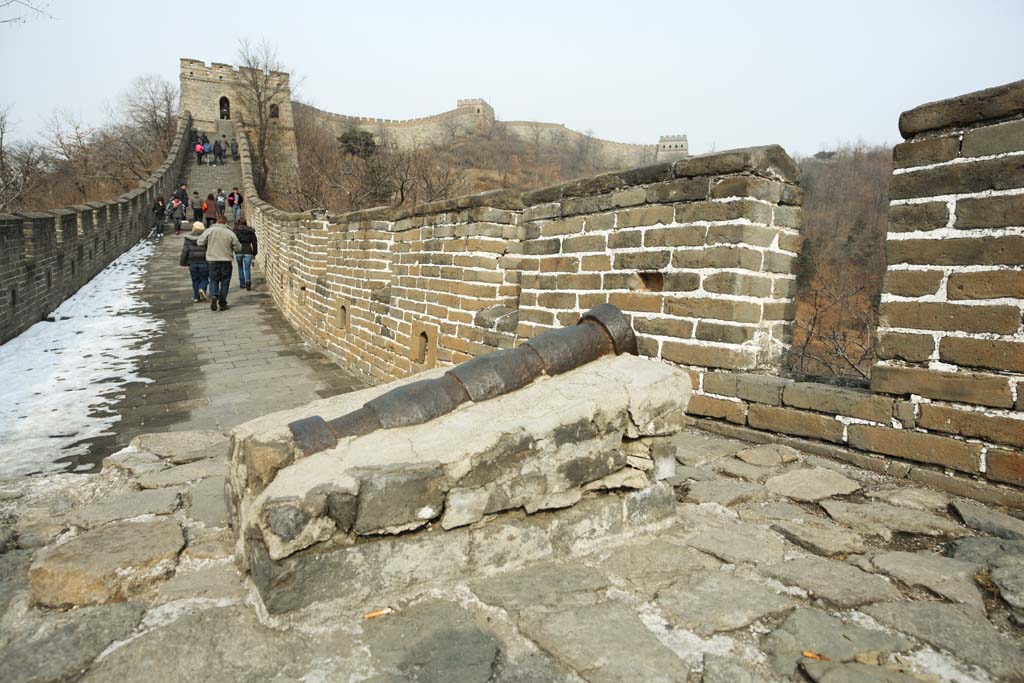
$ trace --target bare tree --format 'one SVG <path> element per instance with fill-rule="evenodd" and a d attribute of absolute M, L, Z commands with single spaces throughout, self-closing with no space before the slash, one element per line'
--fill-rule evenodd
<path fill-rule="evenodd" d="M 150 75 L 136 78 L 128 89 L 119 99 L 117 112 L 111 118 L 120 119 L 123 124 L 139 130 L 144 136 L 164 149 L 168 149 L 176 132 L 178 112 L 178 89 L 176 85 L 158 76 Z"/>
<path fill-rule="evenodd" d="M 47 18 L 53 18 L 48 12 L 49 2 L 42 3 L 29 0 L 0 0 L 0 24 L 21 24 L 26 23 L 29 19 L 42 17 Z"/>
<path fill-rule="evenodd" d="M 266 194 L 271 161 L 268 155 L 274 144 L 276 127 L 272 125 L 271 106 L 282 106 L 289 95 L 289 87 L 284 77 L 284 68 L 278 57 L 276 48 L 267 41 L 254 43 L 242 38 L 237 51 L 239 64 L 238 93 L 241 100 L 241 121 L 251 135 L 250 146 L 254 168 L 254 183 L 261 196 Z"/>
<path fill-rule="evenodd" d="M 31 197 L 35 196 L 42 187 L 47 175 L 49 159 L 42 147 L 36 144 L 12 142 L 10 134 L 12 127 L 10 116 L 10 107 L 0 108 L 0 212 L 14 212 L 24 210 L 27 206 Z"/>

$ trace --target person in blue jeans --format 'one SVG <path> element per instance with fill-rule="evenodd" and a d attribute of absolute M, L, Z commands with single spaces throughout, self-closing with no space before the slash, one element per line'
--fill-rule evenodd
<path fill-rule="evenodd" d="M 222 215 L 218 215 L 215 223 L 205 230 L 197 239 L 197 244 L 206 248 L 206 259 L 209 266 L 209 297 L 211 311 L 225 310 L 229 308 L 227 300 L 235 253 L 241 249 L 241 245 L 235 234 L 226 224 L 226 218 Z"/>
<path fill-rule="evenodd" d="M 193 289 L 193 304 L 207 299 L 206 291 L 209 280 L 209 268 L 206 258 L 206 248 L 197 243 L 198 236 L 204 232 L 205 228 L 203 222 L 197 221 L 193 223 L 192 234 L 184 236 L 179 265 L 189 268 Z"/>
<path fill-rule="evenodd" d="M 240 287 L 251 290 L 251 265 L 258 252 L 258 246 L 256 233 L 246 222 L 244 218 L 240 218 L 235 226 L 234 231 L 241 245 L 241 249 L 235 255 L 237 263 Z"/>

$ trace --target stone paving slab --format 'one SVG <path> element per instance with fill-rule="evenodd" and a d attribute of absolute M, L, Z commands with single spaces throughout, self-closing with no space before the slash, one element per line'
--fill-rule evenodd
<path fill-rule="evenodd" d="M 970 511 L 970 519 L 987 520 L 985 531 L 960 524 L 963 514 L 931 504 L 924 488 L 907 497 L 893 495 L 904 481 L 838 468 L 864 490 L 811 503 L 768 492 L 764 501 L 723 504 L 688 501 L 686 481 L 675 488 L 674 515 L 646 529 L 626 529 L 626 501 L 610 507 L 584 500 L 575 508 L 447 532 L 450 544 L 429 543 L 441 530 L 391 538 L 370 562 L 335 567 L 318 581 L 298 572 L 288 577 L 301 599 L 293 611 L 273 616 L 252 607 L 259 595 L 235 567 L 232 532 L 205 523 L 221 516 L 219 474 L 181 485 L 181 506 L 160 521 L 109 522 L 89 531 L 65 528 L 82 510 L 127 496 L 151 470 L 134 474 L 121 463 L 98 474 L 5 483 L 6 500 L 0 501 L 0 524 L 15 518 L 15 530 L 47 527 L 25 543 L 46 543 L 46 549 L 23 547 L 20 533 L 0 559 L 0 660 L 30 663 L 57 680 L 150 681 L 158 670 L 169 680 L 308 680 L 549 682 L 554 681 L 683 681 L 687 683 L 934 682 L 988 683 L 1015 679 L 1024 664 L 1021 611 L 1024 540 L 998 537 L 1020 519 L 984 505 Z M 98 575 L 115 577 L 106 594 L 116 595 L 117 567 L 108 566 L 111 555 L 143 553 L 145 544 L 168 547 L 126 604 L 107 619 L 100 607 L 50 609 L 34 603 L 29 568 L 72 555 L 61 585 L 81 587 Z M 702 434 L 680 442 L 708 444 L 710 454 L 699 468 L 710 482 L 743 483 L 714 469 L 735 447 Z M 189 458 L 187 439 L 180 454 L 171 450 L 137 464 L 163 467 L 157 474 L 196 465 L 169 465 L 174 458 Z M 912 530 L 887 537 L 874 531 L 889 520 Z M 144 543 L 132 541 L 127 531 L 153 530 L 158 523 L 163 530 Z M 752 467 L 778 472 L 810 463 L 801 452 L 798 462 Z M 327 583 L 349 587 L 331 599 L 316 599 Z M 178 487 L 148 489 L 158 495 Z"/>

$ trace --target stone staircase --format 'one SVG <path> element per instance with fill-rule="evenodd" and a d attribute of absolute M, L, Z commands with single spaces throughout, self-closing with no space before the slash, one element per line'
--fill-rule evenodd
<path fill-rule="evenodd" d="M 202 199 L 209 194 L 215 194 L 218 188 L 223 189 L 225 193 L 229 193 L 233 187 L 241 187 L 242 181 L 241 165 L 239 161 L 231 160 L 230 150 L 225 157 L 225 163 L 221 165 L 207 165 L 204 158 L 204 164 L 197 165 L 194 153 L 190 153 L 183 169 L 181 182 L 187 183 L 190 196 L 193 191 L 197 191 Z M 218 122 L 217 131 L 198 131 L 207 133 L 211 143 L 217 139 L 231 141 L 234 136 L 234 126 L 228 121 Z"/>

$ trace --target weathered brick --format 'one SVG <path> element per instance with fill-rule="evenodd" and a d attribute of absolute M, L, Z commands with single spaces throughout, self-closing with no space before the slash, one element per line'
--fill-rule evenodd
<path fill-rule="evenodd" d="M 767 225 L 771 224 L 772 218 L 772 206 L 751 200 L 739 200 L 728 202 L 697 202 L 678 206 L 676 210 L 676 221 L 680 223 L 690 223 L 700 221 L 730 221 L 745 218 L 752 222 Z"/>
<path fill-rule="evenodd" d="M 916 368 L 876 365 L 871 372 L 871 387 L 873 391 L 898 395 L 915 394 L 929 398 L 996 407 L 1009 408 L 1013 403 L 1008 380 L 1004 377 L 966 372 L 955 373 Z"/>
<path fill-rule="evenodd" d="M 525 255 L 546 255 L 559 253 L 561 246 L 559 239 L 539 239 L 535 240 L 529 240 L 522 243 L 522 253 Z"/>
<path fill-rule="evenodd" d="M 968 163 L 948 165 L 892 176 L 889 191 L 890 199 L 901 199 L 1018 188 L 1024 186 L 1024 158 L 1017 156 L 984 160 Z"/>
<path fill-rule="evenodd" d="M 1003 334 L 1011 334 L 1017 331 L 1020 321 L 1020 309 L 1010 305 L 971 306 L 946 303 L 916 302 L 885 302 L 880 305 L 880 326 L 926 330 L 962 331 L 979 333 L 984 332 Z"/>
<path fill-rule="evenodd" d="M 843 442 L 844 425 L 834 419 L 804 411 L 758 404 L 751 404 L 748 410 L 747 421 L 750 426 L 759 429 L 775 431 L 793 435 L 820 439 L 838 443 Z"/>
<path fill-rule="evenodd" d="M 786 182 L 798 183 L 800 178 L 799 167 L 781 146 L 774 145 L 731 150 L 689 157 L 676 161 L 673 166 L 673 171 L 676 177 L 709 176 L 746 173 Z"/>
<path fill-rule="evenodd" d="M 579 259 L 576 257 L 549 257 L 540 260 L 540 268 L 541 272 L 578 272 L 579 268 Z"/>
<path fill-rule="evenodd" d="M 893 168 L 903 168 L 933 164 L 951 160 L 958 156 L 960 147 L 959 135 L 952 135 L 907 142 L 896 145 L 893 151 Z"/>
<path fill-rule="evenodd" d="M 887 260 L 890 265 L 902 263 L 925 265 L 1024 265 L 1024 236 L 1012 235 L 1000 237 L 968 238 L 936 240 L 888 240 L 886 247 Z"/>
<path fill-rule="evenodd" d="M 609 249 L 636 248 L 641 246 L 644 238 L 643 232 L 639 230 L 618 230 L 608 235 L 607 245 Z"/>
<path fill-rule="evenodd" d="M 894 415 L 905 429 L 912 429 L 916 427 L 916 417 L 915 404 L 909 401 L 895 401 Z"/>
<path fill-rule="evenodd" d="M 755 271 L 760 271 L 762 264 L 762 256 L 761 252 L 739 247 L 713 247 L 705 249 L 693 249 L 677 250 L 673 252 L 672 265 L 679 268 L 740 268 Z"/>
<path fill-rule="evenodd" d="M 648 186 L 646 200 L 650 203 L 669 203 L 683 201 L 703 200 L 707 198 L 709 181 L 707 178 L 685 178 L 672 181 L 655 184 Z"/>
<path fill-rule="evenodd" d="M 580 267 L 582 271 L 602 271 L 611 270 L 611 255 L 588 255 L 582 257 Z"/>
<path fill-rule="evenodd" d="M 704 367 L 714 367 L 736 369 L 744 369 L 753 367 L 756 361 L 756 356 L 753 350 L 716 347 L 700 343 L 691 344 L 680 342 L 673 342 L 665 341 L 662 346 L 662 357 L 666 360 L 685 365 Z"/>
<path fill-rule="evenodd" d="M 691 338 L 693 330 L 693 323 L 690 321 L 671 318 L 647 318 L 635 317 L 633 320 L 634 329 L 639 333 L 663 336 L 670 336 L 680 338 Z"/>
<path fill-rule="evenodd" d="M 965 366 L 1024 373 L 1024 343 L 1008 341 L 951 337 L 945 337 L 940 341 L 939 354 L 940 360 L 961 366 Z"/>
<path fill-rule="evenodd" d="M 983 271 L 963 273 L 951 273 L 947 285 L 948 298 L 958 300 L 968 299 L 1013 298 L 1024 298 L 1024 271 Z"/>
<path fill-rule="evenodd" d="M 747 374 L 736 374 L 736 395 L 741 398 L 753 402 L 777 406 L 782 404 L 782 397 L 784 389 L 793 382 L 791 380 L 769 375 Z"/>
<path fill-rule="evenodd" d="M 914 297 L 919 297 L 936 293 L 944 276 L 943 271 L 889 270 L 885 275 L 883 291 L 901 296 Z"/>
<path fill-rule="evenodd" d="M 990 449 L 986 455 L 986 478 L 1019 486 L 1024 486 L 1024 452 L 1019 450 L 997 449 Z"/>
<path fill-rule="evenodd" d="M 614 258 L 615 268 L 621 270 L 638 270 L 649 271 L 662 269 L 668 265 L 671 257 L 671 252 L 667 251 L 643 251 L 641 252 L 629 252 L 616 254 Z"/>
<path fill-rule="evenodd" d="M 793 302 L 767 302 L 763 304 L 763 318 L 767 321 L 793 321 L 795 316 L 795 306 Z"/>
<path fill-rule="evenodd" d="M 719 180 L 712 180 L 711 198 L 742 197 L 750 197 L 773 203 L 779 203 L 782 197 L 784 185 L 781 183 L 754 176 L 743 175 L 729 177 Z"/>
<path fill-rule="evenodd" d="M 709 393 L 733 397 L 737 395 L 737 382 L 736 373 L 708 372 L 703 374 L 703 390 Z"/>
<path fill-rule="evenodd" d="M 708 228 L 704 226 L 689 226 L 685 227 L 670 227 L 647 230 L 644 239 L 644 247 L 685 246 L 700 246 L 705 244 Z"/>
<path fill-rule="evenodd" d="M 562 244 L 562 253 L 585 252 L 603 252 L 606 248 L 606 240 L 604 235 L 594 235 L 583 235 L 564 238 Z"/>
<path fill-rule="evenodd" d="M 968 198 L 958 200 L 955 207 L 956 218 L 954 226 L 961 229 L 999 228 L 1009 226 L 1017 226 L 1024 225 L 1024 195 L 1010 195 L 979 198 Z"/>
<path fill-rule="evenodd" d="M 695 297 L 666 298 L 665 307 L 667 313 L 683 317 L 706 318 L 739 322 L 755 323 L 761 321 L 761 305 L 752 302 L 717 299 L 710 299 Z"/>
<path fill-rule="evenodd" d="M 734 344 L 742 344 L 754 338 L 756 328 L 742 325 L 729 325 L 721 323 L 715 323 L 701 320 L 698 324 L 696 332 L 694 336 L 698 339 L 715 342 Z"/>
<path fill-rule="evenodd" d="M 626 311 L 649 312 L 662 312 L 663 297 L 659 294 L 649 294 L 636 292 L 634 293 L 611 293 L 608 302 Z"/>
<path fill-rule="evenodd" d="M 797 259 L 790 255 L 772 251 L 764 253 L 764 262 L 763 269 L 768 272 L 782 274 L 796 274 Z"/>
<path fill-rule="evenodd" d="M 659 224 L 669 224 L 673 222 L 674 210 L 672 206 L 648 206 L 644 207 L 624 210 L 618 212 L 617 227 L 626 227 L 651 226 Z"/>
<path fill-rule="evenodd" d="M 540 234 L 545 237 L 572 234 L 582 232 L 584 220 L 582 217 L 568 219 L 547 221 L 540 223 Z"/>
<path fill-rule="evenodd" d="M 977 128 L 965 132 L 962 148 L 963 157 L 986 156 L 1024 150 L 1024 120 L 1018 120 Z"/>
<path fill-rule="evenodd" d="M 611 212 L 602 214 L 590 215 L 585 216 L 585 231 L 594 231 L 609 230 L 615 227 L 616 223 L 616 214 Z"/>
<path fill-rule="evenodd" d="M 707 230 L 707 241 L 708 245 L 719 244 L 746 244 L 764 247 L 770 246 L 778 233 L 776 229 L 742 224 L 710 226 Z"/>
<path fill-rule="evenodd" d="M 687 412 L 692 415 L 697 415 L 719 419 L 723 419 L 741 425 L 746 423 L 746 409 L 744 403 L 737 401 L 731 401 L 698 394 L 691 395 L 687 408 Z"/>
<path fill-rule="evenodd" d="M 771 294 L 772 280 L 768 277 L 728 272 L 711 274 L 705 278 L 703 286 L 706 291 L 715 293 L 762 297 L 767 297 Z"/>
<path fill-rule="evenodd" d="M 797 290 L 797 283 L 795 278 L 777 278 L 772 281 L 772 297 L 777 298 L 791 298 L 795 297 Z"/>
<path fill-rule="evenodd" d="M 538 295 L 538 305 L 544 308 L 563 309 L 572 309 L 576 307 L 576 295 L 569 293 L 545 292 Z"/>
<path fill-rule="evenodd" d="M 1024 109 L 1024 80 L 973 92 L 948 99 L 924 104 L 902 113 L 899 119 L 899 129 L 904 138 L 931 130 L 969 125 L 1014 115 Z"/>
<path fill-rule="evenodd" d="M 946 202 L 929 202 L 927 203 L 891 206 L 888 215 L 888 231 L 897 233 L 917 231 L 927 231 L 946 227 L 949 221 L 949 210 Z"/>
<path fill-rule="evenodd" d="M 882 332 L 878 337 L 876 352 L 879 359 L 886 360 L 901 360 L 909 362 L 925 362 L 930 358 L 934 350 L 934 340 L 931 335 L 890 332 Z"/>
<path fill-rule="evenodd" d="M 556 288 L 562 290 L 576 290 L 601 289 L 602 275 L 595 273 L 589 274 L 566 274 L 556 276 Z"/>
<path fill-rule="evenodd" d="M 801 229 L 803 220 L 802 209 L 798 206 L 775 206 L 773 209 L 773 217 L 772 224 L 777 227 L 783 227 L 793 229 Z"/>
<path fill-rule="evenodd" d="M 884 454 L 911 460 L 938 465 L 965 472 L 979 473 L 981 448 L 979 444 L 969 444 L 950 438 L 913 431 L 854 424 L 850 426 L 848 432 L 849 445 L 860 450 Z"/>
<path fill-rule="evenodd" d="M 692 291 L 697 289 L 700 284 L 700 277 L 697 273 L 685 272 L 673 272 L 671 273 L 665 273 L 663 277 L 663 291 L 673 292 Z"/>
<path fill-rule="evenodd" d="M 921 404 L 918 426 L 926 429 L 980 439 L 996 443 L 1020 447 L 1024 446 L 1024 420 L 986 414 L 976 411 L 966 411 L 935 404 Z"/>
<path fill-rule="evenodd" d="M 611 196 L 611 202 L 613 207 L 627 207 L 642 204 L 646 201 L 646 190 L 641 187 L 634 187 L 613 192 Z"/>
<path fill-rule="evenodd" d="M 805 238 L 799 234 L 781 233 L 779 239 L 779 248 L 783 250 L 795 253 L 800 253 Z"/>
<path fill-rule="evenodd" d="M 792 383 L 785 387 L 782 400 L 785 404 L 793 407 L 846 416 L 882 423 L 888 425 L 893 414 L 893 400 L 868 392 L 817 383 Z"/>

